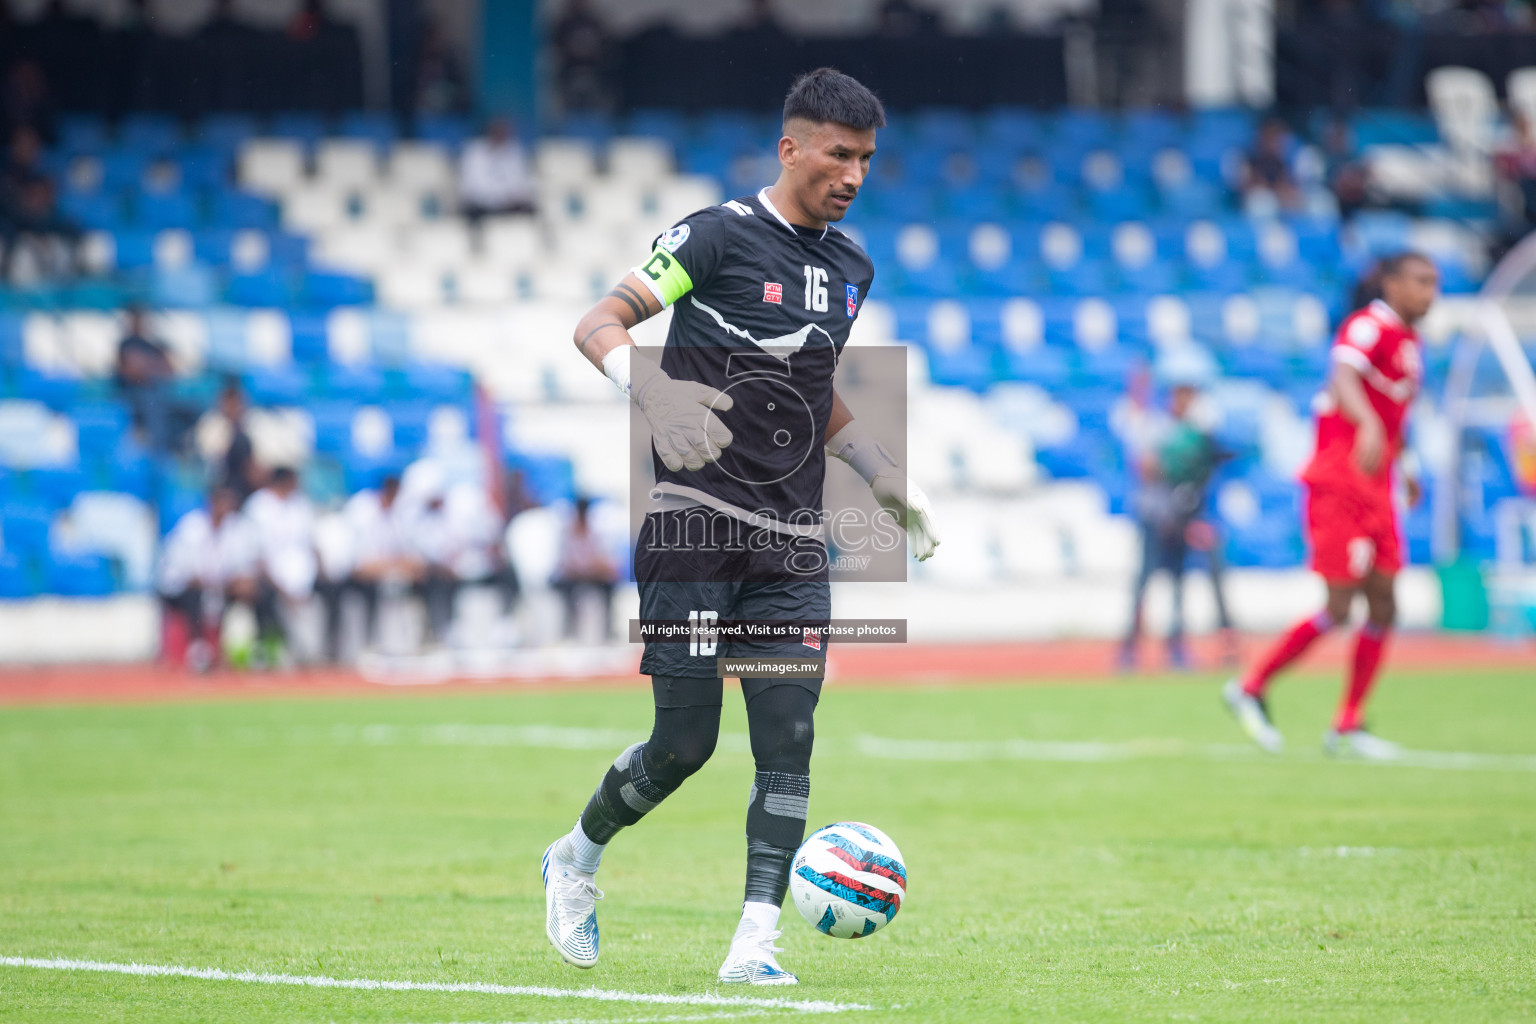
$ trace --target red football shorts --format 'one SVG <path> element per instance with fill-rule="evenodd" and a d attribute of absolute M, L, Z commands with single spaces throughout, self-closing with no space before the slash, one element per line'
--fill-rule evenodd
<path fill-rule="evenodd" d="M 1349 488 L 1312 487 L 1307 502 L 1307 521 L 1312 547 L 1312 568 L 1328 582 L 1358 583 L 1373 571 L 1389 576 L 1396 574 L 1402 567 L 1402 554 L 1395 509 L 1389 495 L 1373 496 Z"/>

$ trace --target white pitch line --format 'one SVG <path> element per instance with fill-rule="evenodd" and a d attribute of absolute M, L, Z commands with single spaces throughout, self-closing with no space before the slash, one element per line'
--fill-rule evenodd
<path fill-rule="evenodd" d="M 66 971 L 79 971 L 149 977 L 171 977 L 270 985 L 375 991 L 409 991 L 500 995 L 664 1005 L 736 1007 L 768 1010 L 779 1009 L 810 1013 L 832 1013 L 873 1009 L 870 1005 L 829 1001 L 725 996 L 709 993 L 678 995 L 627 992 L 597 989 L 567 989 L 543 986 L 506 985 L 486 982 L 423 982 L 318 976 L 257 972 L 234 972 L 211 968 L 107 962 L 61 958 L 6 957 L 0 957 L 0 966 Z"/>
<path fill-rule="evenodd" d="M 1197 744 L 1175 739 L 1153 739 L 1124 742 L 1041 741 L 1022 739 L 981 741 L 900 740 L 861 734 L 856 739 L 856 748 L 861 755 L 891 759 L 944 762 L 972 762 L 1014 760 L 1079 763 L 1106 763 L 1157 758 L 1169 759 L 1188 758 L 1216 761 L 1334 761 L 1319 752 L 1295 752 L 1278 757 L 1264 754 L 1250 745 Z M 1387 767 L 1408 767 L 1438 770 L 1536 772 L 1536 756 L 1406 750 L 1393 760 L 1367 761 L 1357 758 L 1338 758 L 1338 763 Z"/>

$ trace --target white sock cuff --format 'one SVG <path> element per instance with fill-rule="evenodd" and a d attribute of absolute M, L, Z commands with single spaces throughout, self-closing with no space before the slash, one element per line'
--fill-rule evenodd
<path fill-rule="evenodd" d="M 777 928 L 781 912 L 780 907 L 767 903 L 749 901 L 743 903 L 742 924 L 750 923 L 760 930 L 765 931 L 772 931 Z"/>
<path fill-rule="evenodd" d="M 579 870 L 589 873 L 596 873 L 606 846 L 594 842 L 586 837 L 579 818 L 568 837 L 568 847 L 572 864 Z"/>

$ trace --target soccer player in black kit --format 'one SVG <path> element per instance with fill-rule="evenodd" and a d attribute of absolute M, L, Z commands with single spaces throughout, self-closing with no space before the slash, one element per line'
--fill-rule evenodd
<path fill-rule="evenodd" d="M 717 657 L 801 658 L 824 668 L 823 628 L 830 616 L 830 589 L 821 515 L 827 452 L 847 462 L 868 481 L 878 503 L 905 529 L 916 558 L 927 559 L 938 541 L 927 499 L 879 444 L 860 428 L 833 389 L 837 360 L 873 278 L 873 265 L 859 246 L 836 228 L 863 183 L 885 115 L 878 99 L 856 80 L 828 68 L 801 76 L 785 100 L 778 181 L 757 193 L 693 213 L 656 239 L 652 254 L 584 317 L 573 334 L 578 350 L 635 401 L 650 427 L 657 481 L 634 554 L 643 623 L 682 622 L 698 627 L 685 643 L 646 639 L 640 672 L 651 675 L 656 712 L 650 738 L 619 753 L 569 834 L 553 842 L 543 857 L 548 938 L 566 961 L 590 968 L 598 958 L 595 873 L 609 841 L 671 794 L 711 756 L 717 741 L 723 692 Z M 717 978 L 722 982 L 793 985 L 797 978 L 777 964 L 774 945 L 793 855 L 803 838 L 808 808 L 814 713 L 823 679 L 815 678 L 741 678 L 756 772 L 746 816 L 747 866 L 742 918 Z M 635 348 L 627 330 L 671 304 L 674 313 L 659 365 Z M 794 631 L 774 637 L 711 639 L 710 625 L 751 620 L 793 624 Z"/>

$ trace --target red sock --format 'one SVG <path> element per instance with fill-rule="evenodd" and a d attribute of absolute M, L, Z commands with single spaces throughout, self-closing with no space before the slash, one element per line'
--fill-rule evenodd
<path fill-rule="evenodd" d="M 1318 638 L 1330 630 L 1334 624 L 1329 612 L 1325 611 L 1299 623 L 1288 632 L 1244 678 L 1242 689 L 1251 696 L 1261 697 L 1272 677 L 1296 659 Z"/>
<path fill-rule="evenodd" d="M 1359 633 L 1347 686 L 1335 720 L 1335 728 L 1341 732 L 1361 728 L 1361 709 L 1374 683 L 1383 654 L 1389 630 L 1368 622 Z"/>

